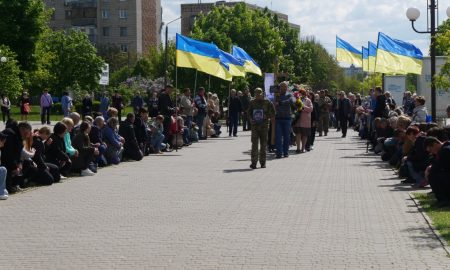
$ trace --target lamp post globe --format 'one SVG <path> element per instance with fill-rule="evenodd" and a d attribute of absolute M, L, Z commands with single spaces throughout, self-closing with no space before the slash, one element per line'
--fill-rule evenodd
<path fill-rule="evenodd" d="M 407 18 L 411 21 L 416 21 L 420 16 L 420 10 L 414 7 L 410 7 L 409 9 L 408 7 L 406 14 Z"/>
<path fill-rule="evenodd" d="M 7 58 L 3 56 L 0 58 L 0 62 L 4 63 L 7 62 Z"/>

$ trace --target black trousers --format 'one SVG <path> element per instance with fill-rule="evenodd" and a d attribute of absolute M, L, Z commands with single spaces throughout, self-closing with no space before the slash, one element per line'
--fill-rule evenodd
<path fill-rule="evenodd" d="M 450 201 L 450 182 L 448 179 L 448 172 L 431 172 L 429 176 L 429 183 L 432 190 L 436 197 L 437 201 Z"/>
<path fill-rule="evenodd" d="M 340 116 L 339 119 L 339 121 L 341 129 L 343 136 L 346 136 L 347 132 L 348 124 L 348 118 L 344 116 Z"/>
<path fill-rule="evenodd" d="M 41 123 L 43 124 L 47 123 L 48 125 L 50 122 L 50 113 L 51 107 L 42 107 L 41 118 Z"/>
<path fill-rule="evenodd" d="M 4 109 L 3 106 L 1 110 L 2 112 L 3 122 L 7 122 L 5 121 L 10 119 L 10 110 L 8 109 Z"/>
<path fill-rule="evenodd" d="M 313 146 L 315 141 L 316 131 L 316 127 L 314 126 L 311 127 L 311 132 L 309 136 L 308 137 L 306 145 L 306 149 L 310 149 L 310 146 Z"/>

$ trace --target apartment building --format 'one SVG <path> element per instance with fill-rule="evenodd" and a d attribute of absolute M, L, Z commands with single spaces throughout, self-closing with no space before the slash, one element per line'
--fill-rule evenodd
<path fill-rule="evenodd" d="M 141 54 L 147 52 L 150 46 L 161 44 L 162 13 L 161 0 L 44 0 L 48 7 L 55 9 L 50 22 L 50 27 L 55 30 L 68 29 L 75 29 L 87 33 L 90 41 L 97 45 L 114 45 L 120 47 L 122 51 L 126 52 L 131 51 Z"/>

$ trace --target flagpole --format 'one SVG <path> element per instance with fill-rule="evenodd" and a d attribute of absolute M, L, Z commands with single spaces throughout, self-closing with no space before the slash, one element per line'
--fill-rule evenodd
<path fill-rule="evenodd" d="M 178 93 L 177 95 L 178 87 L 178 74 L 177 74 L 178 69 L 179 68 L 175 67 L 175 74 L 176 78 L 175 83 L 176 84 L 175 87 L 176 91 L 175 92 L 175 102 L 176 106 L 175 110 L 176 122 L 176 127 L 175 144 L 175 149 L 177 153 L 178 151 Z"/>

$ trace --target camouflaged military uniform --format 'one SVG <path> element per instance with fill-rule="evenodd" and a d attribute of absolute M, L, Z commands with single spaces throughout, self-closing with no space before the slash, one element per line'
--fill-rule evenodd
<path fill-rule="evenodd" d="M 251 168 L 255 168 L 258 160 L 258 143 L 260 144 L 259 155 L 259 160 L 262 168 L 266 167 L 265 166 L 266 160 L 267 142 L 268 136 L 269 120 L 275 116 L 275 109 L 273 105 L 269 100 L 265 99 L 254 99 L 249 103 L 248 114 L 249 120 L 251 123 L 251 140 L 252 144 L 251 153 Z"/>

